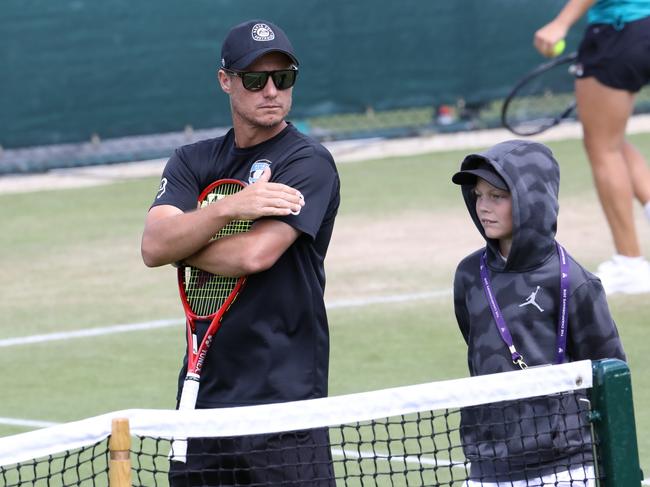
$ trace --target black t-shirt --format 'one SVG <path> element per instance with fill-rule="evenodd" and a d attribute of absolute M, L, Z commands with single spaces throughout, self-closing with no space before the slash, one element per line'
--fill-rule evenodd
<path fill-rule="evenodd" d="M 328 326 L 323 297 L 325 284 L 324 261 L 339 204 L 339 177 L 331 154 L 321 145 L 299 132 L 290 123 L 280 134 L 258 145 L 242 149 L 235 147 L 232 129 L 223 137 L 198 142 L 178 148 L 165 166 L 160 188 L 152 206 L 172 205 L 186 212 L 195 210 L 200 192 L 215 180 L 227 178 L 237 179 L 247 183 L 255 181 L 267 164 L 272 169 L 271 181 L 286 184 L 300 191 L 305 199 L 305 204 L 298 216 L 277 217 L 302 233 L 270 269 L 249 276 L 242 292 L 226 314 L 211 346 L 202 371 L 197 407 L 216 407 L 279 402 L 327 396 L 329 349 Z M 179 377 L 179 392 L 185 375 L 186 358 Z M 199 323 L 198 328 L 200 334 L 205 331 L 207 323 Z"/>

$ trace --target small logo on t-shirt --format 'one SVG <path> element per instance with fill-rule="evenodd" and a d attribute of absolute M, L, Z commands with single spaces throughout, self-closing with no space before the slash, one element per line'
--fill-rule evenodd
<path fill-rule="evenodd" d="M 271 28 L 266 24 L 262 23 L 258 23 L 253 26 L 252 31 L 252 38 L 257 41 L 272 41 L 275 37 L 275 35 Z"/>
<path fill-rule="evenodd" d="M 166 190 L 167 180 L 168 179 L 163 177 L 161 180 L 158 192 L 156 198 L 156 199 L 160 199 L 158 198 L 162 197 Z"/>
<path fill-rule="evenodd" d="M 266 159 L 262 159 L 254 162 L 251 166 L 248 179 L 249 184 L 255 183 L 261 176 L 266 168 L 270 167 L 271 161 Z"/>

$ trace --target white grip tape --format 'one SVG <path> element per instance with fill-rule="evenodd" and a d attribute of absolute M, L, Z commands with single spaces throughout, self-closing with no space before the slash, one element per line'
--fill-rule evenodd
<path fill-rule="evenodd" d="M 199 376 L 195 374 L 189 373 L 185 379 L 182 391 L 178 409 L 180 410 L 191 409 L 195 409 L 197 399 L 199 390 Z"/>
<path fill-rule="evenodd" d="M 199 376 L 196 374 L 188 373 L 184 382 L 178 409 L 181 410 L 188 410 L 195 409 L 197 399 L 199 390 Z M 169 454 L 170 460 L 186 463 L 187 443 L 186 439 L 177 439 L 172 442 L 171 449 Z"/>

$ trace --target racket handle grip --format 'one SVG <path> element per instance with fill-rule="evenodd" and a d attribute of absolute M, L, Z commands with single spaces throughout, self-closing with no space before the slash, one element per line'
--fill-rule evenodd
<path fill-rule="evenodd" d="M 185 379 L 178 408 L 180 410 L 190 410 L 195 409 L 199 388 L 199 376 L 196 374 L 188 373 Z M 179 462 L 186 463 L 187 445 L 187 440 L 183 438 L 180 438 L 173 441 L 169 456 L 171 460 Z"/>
<path fill-rule="evenodd" d="M 195 409 L 199 390 L 199 375 L 192 373 L 188 373 L 184 381 L 178 408 L 180 410 Z"/>

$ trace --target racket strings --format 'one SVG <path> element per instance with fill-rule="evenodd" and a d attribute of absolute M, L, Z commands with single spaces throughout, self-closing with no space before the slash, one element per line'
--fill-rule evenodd
<path fill-rule="evenodd" d="M 188 304 L 192 312 L 198 316 L 208 316 L 217 312 L 228 299 L 237 286 L 239 278 L 216 275 L 199 269 L 188 266 L 185 270 L 184 289 Z M 205 196 L 201 203 L 201 207 L 214 203 L 243 189 L 243 185 L 236 182 L 226 182 L 217 185 L 209 192 Z M 233 220 L 220 229 L 211 240 L 213 241 L 228 236 L 246 232 L 251 228 L 252 220 Z"/>
<path fill-rule="evenodd" d="M 202 207 L 213 203 L 233 194 L 234 194 L 244 188 L 239 183 L 223 183 L 216 186 L 213 190 L 206 194 L 204 199 L 201 203 Z M 249 230 L 252 223 L 252 220 L 233 220 L 226 225 L 216 233 L 212 240 L 215 240 L 227 236 L 245 232 Z"/>
<path fill-rule="evenodd" d="M 252 223 L 250 220 L 233 220 L 221 229 L 211 240 L 216 240 L 223 237 L 227 236 L 241 233 L 246 232 L 249 230 Z"/>
<path fill-rule="evenodd" d="M 533 135 L 555 125 L 570 115 L 575 106 L 575 99 L 573 94 L 574 64 L 574 55 L 546 64 L 519 83 L 508 97 L 504 106 L 502 117 L 503 124 L 517 135 Z"/>
<path fill-rule="evenodd" d="M 215 275 L 192 267 L 186 267 L 185 292 L 190 309 L 198 316 L 207 316 L 216 313 L 219 309 L 226 301 L 237 285 L 238 278 Z"/>

